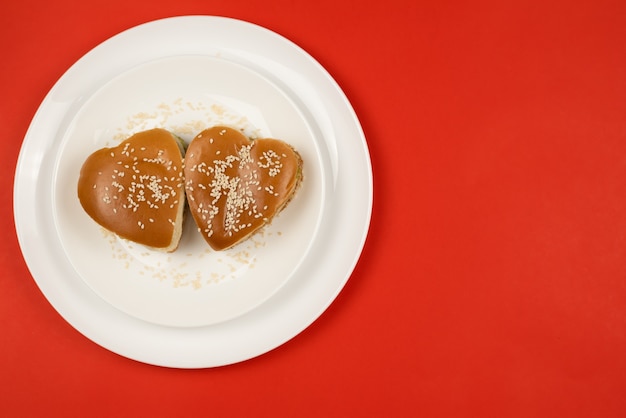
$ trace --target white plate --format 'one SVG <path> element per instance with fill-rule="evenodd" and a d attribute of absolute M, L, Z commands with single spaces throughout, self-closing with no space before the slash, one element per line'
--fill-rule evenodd
<path fill-rule="evenodd" d="M 68 259 L 78 273 L 93 290 L 114 306 L 138 318 L 157 324 L 173 326 L 205 326 L 232 319 L 254 308 L 269 298 L 298 270 L 316 236 L 325 200 L 325 174 L 331 167 L 324 167 L 319 142 L 298 107 L 276 85 L 252 70 L 226 59 L 199 55 L 186 55 L 155 60 L 127 71 L 104 85 L 81 108 L 66 131 L 56 161 L 53 190 L 55 224 Z M 176 252 L 166 254 L 118 239 L 95 224 L 83 211 L 76 196 L 76 188 L 66 186 L 77 184 L 80 167 L 90 153 L 102 147 L 116 145 L 131 134 L 154 127 L 166 128 L 188 142 L 202 130 L 215 125 L 230 125 L 248 132 L 248 136 L 283 138 L 297 149 L 306 163 L 303 169 L 305 180 L 290 204 L 269 226 L 249 240 L 227 251 L 212 252 L 197 230 L 190 213 L 186 218 L 184 235 Z"/>
<path fill-rule="evenodd" d="M 120 355 L 155 365 L 189 368 L 220 366 L 252 358 L 277 347 L 302 331 L 326 309 L 347 281 L 361 253 L 369 225 L 372 202 L 372 172 L 366 142 L 359 123 L 346 97 L 328 73 L 303 50 L 271 31 L 249 23 L 221 17 L 191 16 L 165 19 L 138 26 L 109 39 L 81 58 L 62 76 L 39 107 L 24 140 L 17 167 L 14 194 L 15 220 L 20 246 L 34 279 L 51 304 L 69 323 L 91 340 Z M 82 211 L 75 197 L 77 175 L 84 158 L 95 149 L 116 144 L 123 136 L 154 126 L 163 126 L 190 140 L 200 129 L 214 123 L 226 123 L 244 128 L 251 135 L 280 137 L 291 143 L 304 155 L 305 180 L 295 199 L 267 229 L 250 241 L 224 253 L 210 252 L 189 221 L 179 250 L 169 255 L 151 252 L 103 233 Z"/>

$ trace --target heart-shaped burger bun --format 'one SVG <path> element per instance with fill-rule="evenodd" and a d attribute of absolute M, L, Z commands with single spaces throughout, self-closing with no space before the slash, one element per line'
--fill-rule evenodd
<path fill-rule="evenodd" d="M 183 164 L 184 146 L 180 139 L 165 129 L 151 129 L 133 135 L 115 147 L 99 149 L 88 157 L 81 168 L 78 184 L 78 198 L 85 212 L 99 225 L 123 238 L 148 247 L 168 252 L 174 251 L 178 246 L 181 237 L 185 203 Z"/>
<path fill-rule="evenodd" d="M 251 140 L 238 130 L 225 126 L 217 126 L 202 131 L 190 143 L 186 153 L 184 169 L 187 201 L 199 231 L 213 250 L 225 250 L 245 240 L 271 221 L 286 205 L 293 197 L 302 179 L 302 158 L 292 146 L 278 139 L 266 138 Z"/>

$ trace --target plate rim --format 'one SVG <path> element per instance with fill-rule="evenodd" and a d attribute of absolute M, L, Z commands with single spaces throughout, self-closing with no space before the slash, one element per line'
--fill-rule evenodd
<path fill-rule="evenodd" d="M 278 347 L 302 332 L 322 314 L 335 299 L 351 275 L 360 257 L 368 235 L 373 205 L 373 173 L 365 135 L 354 109 L 343 91 L 329 73 L 309 54 L 287 38 L 257 24 L 229 17 L 202 15 L 170 17 L 147 22 L 125 30 L 99 44 L 76 61 L 56 82 L 41 102 L 29 126 L 20 149 L 15 174 L 13 196 L 14 220 L 20 248 L 33 279 L 48 301 L 69 324 L 86 337 L 101 346 L 122 356 L 148 364 L 179 368 L 201 368 L 221 366 L 248 360 Z M 225 323 L 190 329 L 178 329 L 148 323 L 102 306 L 103 301 L 74 282 L 58 280 L 53 285 L 43 277 L 42 265 L 53 266 L 64 257 L 58 248 L 44 247 L 43 261 L 35 259 L 29 247 L 41 221 L 38 217 L 27 218 L 35 212 L 33 208 L 24 208 L 24 202 L 36 195 L 35 190 L 23 190 L 22 185 L 40 181 L 39 173 L 46 168 L 46 162 L 39 151 L 41 160 L 33 175 L 34 160 L 29 162 L 28 152 L 35 144 L 33 136 L 47 118 L 55 120 L 58 132 L 68 121 L 63 118 L 73 108 L 80 105 L 80 100 L 63 100 L 64 84 L 81 83 L 80 67 L 105 56 L 108 50 L 120 43 L 146 42 L 144 36 L 157 27 L 177 28 L 183 25 L 197 27 L 199 23 L 234 28 L 242 32 L 257 34 L 258 38 L 292 54 L 307 65 L 304 72 L 323 81 L 333 94 L 332 105 L 350 120 L 343 129 L 350 130 L 357 140 L 356 147 L 361 154 L 357 162 L 343 160 L 358 167 L 361 177 L 360 191 L 346 190 L 342 180 L 335 180 L 336 190 L 359 194 L 362 204 L 357 233 L 352 237 L 349 258 L 340 259 L 330 254 L 330 261 L 341 265 L 342 271 L 329 286 L 324 287 L 309 280 L 297 284 L 289 283 L 269 300 L 276 299 L 282 307 L 270 307 L 268 301 L 238 319 Z M 300 316 L 296 318 L 282 318 L 277 310 L 295 309 L 295 297 L 309 292 L 315 296 L 317 303 L 299 309 Z M 146 352 L 145 345 L 132 340 L 137 329 L 143 329 L 144 335 L 164 344 L 158 353 Z M 264 325 L 264 341 L 251 349 L 242 349 L 252 341 L 254 325 L 261 317 Z M 103 78 L 117 75 L 120 70 L 106 68 L 98 81 L 89 82 L 95 92 L 102 84 Z M 112 338 L 110 327 L 114 324 L 125 324 L 121 334 Z M 80 304 L 91 306 L 88 321 L 80 317 Z M 281 320 L 281 326 L 267 326 L 273 320 Z M 230 53 L 237 50 L 231 44 L 229 49 L 220 52 Z M 185 55 L 189 46 L 185 44 L 179 54 Z M 197 49 L 216 45 L 193 45 Z M 311 271 L 320 270 L 319 266 L 310 265 Z M 45 191 L 41 199 L 50 203 Z M 340 148 L 345 145 L 335 141 L 333 145 Z M 230 326 L 238 328 L 236 332 L 226 329 Z M 166 53 L 152 58 L 172 56 Z M 87 101 L 91 94 L 83 91 Z M 218 346 L 217 353 L 209 350 Z M 43 237 L 41 244 L 51 237 Z M 250 51 L 240 50 L 243 55 Z M 257 316 L 256 322 L 250 315 Z"/>

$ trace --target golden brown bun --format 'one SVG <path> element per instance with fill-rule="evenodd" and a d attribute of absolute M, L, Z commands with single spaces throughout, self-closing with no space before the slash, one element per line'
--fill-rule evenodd
<path fill-rule="evenodd" d="M 302 158 L 291 146 L 280 140 L 265 138 L 251 141 L 239 131 L 225 126 L 217 126 L 199 133 L 191 142 L 186 153 L 184 170 L 188 205 L 201 233 L 209 245 L 216 250 L 227 249 L 243 241 L 270 221 L 292 198 L 302 177 Z"/>
<path fill-rule="evenodd" d="M 104 228 L 128 240 L 150 247 L 169 252 L 174 251 L 178 246 L 181 237 L 185 200 L 183 172 L 183 153 L 178 138 L 164 129 L 153 129 L 135 134 L 113 148 L 103 148 L 90 155 L 82 166 L 78 183 L 78 196 L 81 204 L 88 215 Z"/>

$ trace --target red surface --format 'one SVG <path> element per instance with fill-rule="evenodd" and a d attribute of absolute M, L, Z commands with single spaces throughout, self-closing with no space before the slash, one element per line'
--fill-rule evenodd
<path fill-rule="evenodd" d="M 361 2 L 356 6 L 336 1 L 143 1 L 39 2 L 3 1 L 0 7 L 0 46 L 2 50 L 0 120 L 2 126 L 1 227 L 5 234 L 0 253 L 0 416 L 177 416 L 253 416 L 588 417 L 626 417 L 626 2 L 616 1 L 425 2 L 421 1 Z M 12 221 L 12 179 L 21 142 L 32 117 L 47 91 L 73 62 L 97 44 L 120 31 L 157 18 L 186 14 L 209 14 L 233 17 L 263 25 L 293 40 L 319 60 L 343 87 L 360 117 L 370 148 L 375 179 L 375 199 L 371 229 L 360 263 L 339 298 L 310 328 L 283 346 L 256 359 L 223 368 L 200 370 L 172 370 L 129 361 L 92 343 L 63 321 L 40 293 L 21 258 Z"/>

